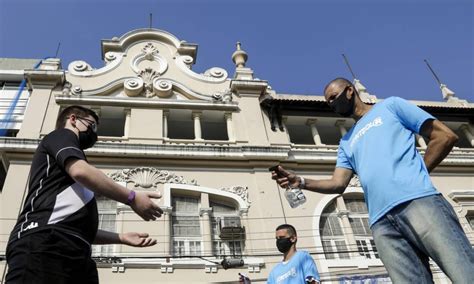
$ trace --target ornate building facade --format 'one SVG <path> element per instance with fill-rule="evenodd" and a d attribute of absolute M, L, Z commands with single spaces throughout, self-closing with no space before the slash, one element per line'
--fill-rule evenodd
<path fill-rule="evenodd" d="M 268 172 L 268 167 L 279 163 L 309 178 L 328 178 L 335 166 L 338 141 L 355 122 L 351 119 L 341 118 L 331 111 L 322 97 L 282 94 L 272 89 L 268 82 L 254 77 L 252 69 L 246 66 L 247 56 L 238 43 L 232 58 L 236 66 L 231 76 L 222 68 L 211 68 L 201 74 L 192 70 L 197 57 L 197 45 L 180 40 L 170 33 L 155 29 L 142 29 L 129 32 L 120 37 L 102 41 L 102 56 L 106 66 L 95 70 L 85 61 L 74 61 L 64 70 L 58 58 L 38 60 L 0 59 L 0 109 L 4 134 L 0 141 L 2 188 L 0 192 L 0 255 L 4 255 L 5 245 L 24 198 L 32 155 L 42 137 L 54 129 L 56 119 L 62 108 L 76 104 L 93 108 L 100 115 L 99 141 L 93 148 L 86 151 L 89 161 L 119 183 L 136 190 L 162 192 L 162 198 L 157 202 L 166 213 L 156 222 L 143 222 L 128 206 L 97 196 L 101 228 L 119 232 L 134 231 L 147 232 L 159 241 L 156 246 L 141 249 L 115 245 L 94 246 L 93 252 L 98 264 L 101 283 L 153 283 L 160 282 L 223 283 L 236 281 L 238 272 L 244 272 L 256 283 L 265 281 L 271 269 L 282 258 L 275 246 L 274 229 L 283 222 L 293 224 L 299 232 L 298 247 L 312 253 L 324 283 L 350 283 L 369 280 L 381 283 L 389 281 L 374 244 L 368 224 L 368 215 L 359 181 L 355 177 L 343 195 L 323 195 L 305 191 L 307 202 L 296 209 L 291 209 Z M 431 175 L 435 185 L 453 205 L 470 240 L 474 244 L 474 104 L 448 95 L 445 102 L 414 102 L 445 123 L 460 136 L 460 140 L 452 152 Z M 366 102 L 373 103 L 378 99 L 368 94 L 358 80 L 356 84 Z M 435 265 L 432 266 L 437 283 L 450 283 Z M 426 148 L 426 141 L 420 136 L 416 142 L 422 154 Z M 223 269 L 222 260 L 235 264 L 235 268 Z M 3 258 L 0 267 L 4 272 L 5 262 Z"/>

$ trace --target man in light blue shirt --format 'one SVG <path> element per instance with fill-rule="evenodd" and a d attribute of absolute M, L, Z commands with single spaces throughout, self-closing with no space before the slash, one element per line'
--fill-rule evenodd
<path fill-rule="evenodd" d="M 327 180 L 306 180 L 279 167 L 277 173 L 273 171 L 272 176 L 282 187 L 291 186 L 326 194 L 343 193 L 353 175 L 357 173 L 363 189 L 368 209 L 371 229 L 378 252 L 392 280 L 396 283 L 432 283 L 433 279 L 429 266 L 429 257 L 433 259 L 448 277 L 455 283 L 474 283 L 474 252 L 451 206 L 433 186 L 429 174 L 450 152 L 458 138 L 449 128 L 429 114 L 416 106 L 398 97 L 392 97 L 371 106 L 362 102 L 353 84 L 345 78 L 337 78 L 327 85 L 324 92 L 326 100 L 332 109 L 342 116 L 355 118 L 356 123 L 340 141 L 336 166 L 332 178 Z M 417 150 L 415 143 L 415 134 L 419 134 L 430 139 L 423 158 Z"/>
<path fill-rule="evenodd" d="M 297 237 L 296 229 L 292 225 L 284 224 L 277 227 L 275 235 L 276 235 L 276 245 L 279 251 L 283 253 L 283 261 L 277 264 L 271 271 L 268 277 L 267 283 L 272 284 L 295 284 L 310 283 L 312 284 L 319 283 L 319 274 L 313 259 L 307 251 L 297 251 L 296 247 Z"/>

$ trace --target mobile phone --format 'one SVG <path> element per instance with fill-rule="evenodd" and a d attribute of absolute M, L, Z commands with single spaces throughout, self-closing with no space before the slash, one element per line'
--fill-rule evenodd
<path fill-rule="evenodd" d="M 270 172 L 274 171 L 278 173 L 278 169 L 279 165 L 274 165 L 276 166 L 273 166 L 268 169 Z"/>

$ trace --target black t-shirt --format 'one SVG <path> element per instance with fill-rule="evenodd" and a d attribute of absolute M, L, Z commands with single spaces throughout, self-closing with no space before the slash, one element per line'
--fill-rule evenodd
<path fill-rule="evenodd" d="M 85 153 L 79 148 L 79 140 L 73 131 L 63 128 L 54 131 L 45 136 L 39 145 L 33 157 L 30 173 L 29 190 L 23 208 L 16 224 L 10 236 L 9 244 L 26 235 L 48 228 L 53 228 L 81 238 L 91 244 L 96 236 L 98 225 L 98 217 L 97 206 L 94 193 L 72 179 L 65 170 L 65 165 L 68 158 L 86 160 Z"/>

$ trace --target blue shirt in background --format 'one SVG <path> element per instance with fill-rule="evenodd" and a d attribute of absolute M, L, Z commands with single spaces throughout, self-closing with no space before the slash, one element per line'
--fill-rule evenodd
<path fill-rule="evenodd" d="M 282 262 L 278 264 L 273 268 L 268 277 L 267 283 L 270 284 L 299 284 L 306 283 L 306 278 L 313 278 L 319 282 L 320 277 L 313 259 L 308 252 L 304 251 L 297 251 L 291 258 L 288 262 Z"/>
<path fill-rule="evenodd" d="M 407 201 L 431 195 L 438 194 L 430 179 L 429 174 L 422 157 L 416 149 L 415 140 L 415 133 L 419 133 L 421 127 L 425 121 L 435 118 L 415 105 L 401 98 L 391 97 L 374 105 L 343 137 L 340 142 L 336 167 L 351 169 L 360 179 L 369 213 L 370 226 L 396 206 Z"/>

